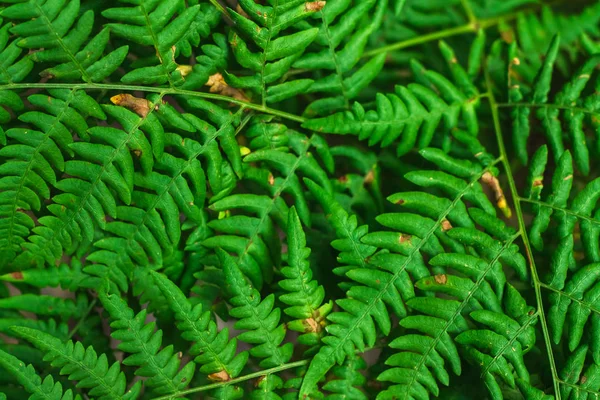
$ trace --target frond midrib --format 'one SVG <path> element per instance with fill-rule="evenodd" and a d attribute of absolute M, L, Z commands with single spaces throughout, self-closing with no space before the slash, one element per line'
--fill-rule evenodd
<path fill-rule="evenodd" d="M 253 244 L 256 237 L 260 235 L 263 225 L 269 220 L 271 212 L 275 206 L 276 201 L 287 187 L 288 182 L 295 173 L 303 159 L 309 156 L 309 149 L 312 142 L 312 137 L 307 142 L 303 154 L 296 157 L 296 161 L 290 169 L 290 171 L 279 187 L 272 196 L 267 196 L 270 201 L 264 212 L 262 214 L 252 234 L 248 238 L 248 243 L 242 253 L 238 255 L 237 262 L 239 263 L 248 252 Z"/>
<path fill-rule="evenodd" d="M 486 172 L 500 160 L 497 160 L 483 171 L 462 189 L 443 213 L 441 213 L 438 219 L 427 233 L 419 242 L 407 257 L 403 264 L 398 271 L 393 274 L 390 279 L 378 292 L 371 303 L 365 306 L 361 315 L 357 318 L 358 322 L 353 325 L 339 341 L 336 347 L 326 346 L 335 354 L 342 348 L 354 331 L 360 327 L 362 320 L 371 315 L 371 310 L 381 299 L 387 291 L 390 286 L 394 284 L 401 274 L 406 268 L 414 256 L 434 233 L 441 224 L 444 219 L 451 212 L 461 199 L 471 188 L 471 184 L 478 181 L 481 177 Z"/>
<path fill-rule="evenodd" d="M 36 0 L 35 5 L 49 30 L 59 44 L 61 48 L 69 58 L 82 75 L 83 80 L 87 82 L 91 82 L 91 79 L 87 72 L 79 62 L 76 57 L 68 48 L 64 43 L 62 38 L 56 31 L 52 23 L 38 2 Z"/>
<path fill-rule="evenodd" d="M 480 286 L 484 282 L 487 275 L 489 273 L 505 250 L 522 234 L 518 232 L 513 235 L 505 242 L 500 250 L 488 264 L 487 267 L 473 284 L 473 288 L 457 308 L 456 311 L 449 320 L 447 320 L 444 327 L 434 339 L 424 353 L 422 353 L 420 361 L 414 368 L 411 380 L 406 386 L 410 388 L 414 384 L 421 369 L 425 364 L 429 355 L 435 348 L 449 328 L 453 325 L 455 320 L 461 313 Z M 405 400 L 411 400 L 411 396 L 410 391 L 406 391 Z M 494 357 L 494 361 L 490 365 L 494 363 L 496 359 L 502 355 L 502 351 L 498 356 Z M 425 238 L 422 242 L 426 240 Z"/>

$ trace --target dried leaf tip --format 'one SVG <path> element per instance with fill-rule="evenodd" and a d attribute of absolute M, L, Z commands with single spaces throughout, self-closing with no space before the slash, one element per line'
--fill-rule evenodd
<path fill-rule="evenodd" d="M 323 9 L 323 8 L 326 4 L 326 1 L 312 1 L 314 2 L 309 2 L 305 3 L 305 10 L 308 12 L 317 12 Z"/>
<path fill-rule="evenodd" d="M 506 218 L 510 218 L 512 215 L 512 211 L 507 202 L 503 191 L 497 178 L 489 172 L 485 172 L 481 179 L 482 182 L 490 187 L 494 193 L 498 208 L 502 211 Z"/>
<path fill-rule="evenodd" d="M 225 81 L 223 76 L 221 73 L 217 73 L 210 76 L 206 84 L 206 86 L 210 87 L 209 91 L 212 93 L 216 93 L 224 95 L 239 100 L 247 102 L 249 101 L 249 99 L 242 90 L 230 87 Z"/>
<path fill-rule="evenodd" d="M 180 76 L 185 77 L 188 75 L 192 72 L 193 68 L 191 65 L 180 65 L 175 69 L 182 75 Z"/>
<path fill-rule="evenodd" d="M 113 104 L 124 107 L 134 112 L 143 118 L 147 116 L 150 111 L 151 107 L 151 102 L 143 98 L 138 98 L 130 94 L 119 94 L 114 96 L 110 99 Z"/>

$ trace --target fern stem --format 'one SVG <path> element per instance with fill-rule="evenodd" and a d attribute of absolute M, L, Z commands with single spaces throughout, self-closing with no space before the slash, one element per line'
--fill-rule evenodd
<path fill-rule="evenodd" d="M 235 384 L 255 378 L 268 375 L 273 374 L 290 369 L 303 366 L 308 364 L 311 360 L 303 360 L 285 364 L 279 366 L 264 370 L 245 375 L 228 381 L 215 383 L 194 388 L 159 397 L 151 399 L 154 400 L 166 400 L 184 396 L 194 393 L 210 390 L 226 386 Z"/>
<path fill-rule="evenodd" d="M 113 90 L 125 92 L 137 91 L 158 93 L 161 97 L 167 95 L 177 95 L 203 98 L 231 103 L 268 114 L 301 123 L 305 121 L 305 118 L 289 113 L 264 106 L 232 98 L 227 96 L 209 93 L 178 89 L 179 88 L 167 88 L 114 84 L 97 84 L 93 83 L 87 84 L 79 84 L 75 85 L 71 84 L 51 83 L 20 83 L 18 84 L 1 85 L 0 90 L 33 89 L 58 89 L 91 90 Z"/>
<path fill-rule="evenodd" d="M 583 307 L 588 309 L 593 312 L 600 315 L 600 310 L 594 307 L 594 305 L 578 299 L 570 294 L 558 289 L 544 283 L 540 283 L 540 286 L 543 288 L 556 293 L 562 296 L 567 298 L 571 301 L 577 303 Z"/>
<path fill-rule="evenodd" d="M 580 107 L 564 105 L 553 104 L 521 103 L 498 103 L 496 107 L 503 108 L 542 108 L 564 110 L 574 112 L 580 112 L 582 113 L 597 116 L 595 115 L 600 115 L 600 112 Z"/>
<path fill-rule="evenodd" d="M 502 133 L 500 118 L 498 108 L 492 88 L 493 84 L 487 67 L 487 63 L 484 63 L 484 72 L 486 85 L 489 94 L 488 99 L 490 106 L 498 148 L 506 174 L 518 221 L 519 228 L 526 251 L 531 272 L 537 305 L 537 313 L 539 314 L 546 348 L 551 370 L 556 400 L 561 400 L 561 394 L 558 374 L 554 358 L 550 336 L 544 310 L 541 289 L 541 283 L 537 271 L 531 247 L 527 233 L 526 224 L 522 214 L 520 198 L 512 172 L 506 150 Z"/>
<path fill-rule="evenodd" d="M 69 340 L 70 339 L 75 335 L 85 320 L 91 312 L 93 308 L 96 304 L 98 299 L 94 298 L 85 312 L 77 323 L 69 333 L 68 336 Z"/>
<path fill-rule="evenodd" d="M 362 57 L 372 57 L 378 54 L 386 52 L 398 50 L 449 37 L 467 33 L 474 33 L 481 29 L 486 29 L 490 27 L 495 26 L 502 22 L 510 21 L 517 18 L 520 13 L 513 13 L 505 15 L 477 21 L 476 19 L 464 25 L 434 32 L 416 37 L 411 39 L 401 41 L 377 48 L 363 53 Z M 534 8 L 529 11 L 536 9 Z"/>
<path fill-rule="evenodd" d="M 571 215 L 581 220 L 584 220 L 592 224 L 596 225 L 600 225 L 600 221 L 594 218 L 583 215 L 568 209 L 549 204 L 541 201 L 519 197 L 519 201 L 537 205 L 541 207 L 551 208 L 556 211 L 570 215 Z"/>

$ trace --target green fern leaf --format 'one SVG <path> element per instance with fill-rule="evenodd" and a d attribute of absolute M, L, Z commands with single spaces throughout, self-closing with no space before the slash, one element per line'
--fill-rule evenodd
<path fill-rule="evenodd" d="M 195 362 L 201 365 L 200 372 L 207 374 L 215 380 L 224 381 L 237 377 L 246 363 L 249 354 L 245 351 L 236 355 L 237 339 L 229 340 L 229 332 L 227 328 L 219 331 L 215 322 L 212 318 L 209 311 L 203 312 L 201 304 L 193 306 L 176 285 L 163 275 L 153 272 L 152 276 L 174 312 L 178 323 L 177 327 L 182 333 L 183 338 L 193 343 L 190 354 L 196 357 Z"/>
<path fill-rule="evenodd" d="M 90 10 L 79 17 L 80 0 L 62 1 L 45 2 L 38 0 L 31 0 L 27 2 L 20 2 L 4 9 L 0 15 L 15 20 L 28 20 L 14 26 L 10 31 L 22 37 L 16 44 L 24 49 L 44 49 L 29 57 L 36 62 L 48 62 L 63 63 L 42 71 L 40 75 L 44 77 L 71 80 L 82 79 L 87 82 L 99 82 L 112 74 L 124 60 L 129 49 L 125 45 L 102 57 L 109 40 L 109 30 L 104 30 L 98 35 L 91 39 L 85 47 L 81 48 L 91 34 L 94 23 L 94 13 Z"/>
<path fill-rule="evenodd" d="M 21 361 L 15 357 L 1 350 L 0 351 L 0 365 L 10 374 L 24 387 L 27 392 L 31 394 L 29 400 L 82 400 L 79 395 L 74 395 L 70 389 L 63 393 L 62 385 L 58 382 L 55 383 L 51 375 L 47 376 L 44 380 L 36 373 L 32 365 L 26 365 Z"/>
<path fill-rule="evenodd" d="M 310 2 L 291 0 L 283 0 L 272 5 L 260 5 L 248 0 L 241 0 L 240 5 L 246 16 L 231 9 L 227 9 L 238 31 L 230 31 L 229 40 L 232 51 L 239 64 L 253 72 L 252 76 L 238 77 L 231 74 L 226 74 L 226 78 L 234 87 L 250 89 L 260 97 L 263 104 L 280 101 L 303 92 L 313 81 L 306 79 L 276 84 L 285 74 L 315 38 L 318 32 L 317 28 L 302 29 L 290 34 L 282 34 L 288 27 L 299 26 L 298 22 L 308 17 L 320 9 L 323 2 Z M 259 52 L 252 52 L 245 38 L 249 39 L 259 48 Z"/>
<path fill-rule="evenodd" d="M 101 293 L 99 298 L 112 319 L 111 328 L 115 330 L 110 334 L 114 338 L 121 341 L 117 348 L 131 355 L 123 360 L 123 365 L 137 366 L 136 375 L 148 378 L 145 382 L 158 394 L 170 394 L 181 390 L 189 385 L 194 374 L 194 363 L 185 364 L 180 370 L 181 357 L 174 353 L 173 345 L 170 345 L 160 350 L 162 339 L 162 330 L 154 331 L 155 323 L 145 324 L 146 310 L 142 311 L 136 315 L 118 295 Z"/>
<path fill-rule="evenodd" d="M 288 328 L 303 333 L 298 339 L 298 343 L 310 346 L 318 345 L 322 334 L 322 326 L 325 322 L 326 317 L 332 309 L 332 303 L 323 304 L 325 293 L 323 286 L 318 285 L 317 281 L 312 279 L 312 273 L 308 258 L 310 254 L 310 249 L 306 248 L 306 238 L 294 206 L 289 211 L 287 239 L 288 247 L 288 267 L 282 268 L 281 273 L 286 279 L 279 282 L 279 286 L 287 292 L 279 296 L 279 300 L 289 306 L 282 311 L 296 320 L 288 322 Z"/>
<path fill-rule="evenodd" d="M 400 142 L 397 147 L 398 156 L 404 155 L 414 147 L 423 148 L 430 145 L 436 129 L 443 121 L 445 130 L 449 131 L 458 127 L 460 122 L 464 122 L 470 134 L 475 135 L 479 132 L 476 114 L 479 95 L 466 71 L 457 63 L 452 51 L 449 47 L 441 43 L 442 52 L 453 72 L 454 83 L 439 73 L 427 70 L 417 62 L 413 60 L 413 71 L 422 84 L 413 83 L 407 86 L 396 86 L 395 93 L 386 95 L 378 93 L 376 97 L 376 109 L 367 111 L 359 102 L 354 103 L 352 110 L 338 113 L 331 116 L 309 120 L 303 123 L 303 127 L 320 132 L 357 135 L 360 140 L 368 139 L 369 147 L 379 143 L 383 147 L 389 146 L 399 138 Z M 476 40 L 473 44 L 480 48 L 479 44 Z"/>
<path fill-rule="evenodd" d="M 234 297 L 229 300 L 234 307 L 230 311 L 230 315 L 238 319 L 235 325 L 235 329 L 246 330 L 238 336 L 238 340 L 257 345 L 250 350 L 250 355 L 262 359 L 259 366 L 267 368 L 285 364 L 292 356 L 293 347 L 291 343 L 281 345 L 286 333 L 285 325 L 279 324 L 281 309 L 273 308 L 274 302 L 274 294 L 262 300 L 258 291 L 249 284 L 237 265 L 234 259 L 223 250 L 218 249 L 217 254 L 221 260 L 227 284 Z"/>
<path fill-rule="evenodd" d="M 44 359 L 50 362 L 52 366 L 61 368 L 60 374 L 68 375 L 70 380 L 78 381 L 77 387 L 88 389 L 90 395 L 102 399 L 135 399 L 139 396 L 141 388 L 141 381 L 139 381 L 130 389 L 126 389 L 126 381 L 124 373 L 120 371 L 120 364 L 116 362 L 110 366 L 109 365 L 105 354 L 98 356 L 92 347 L 86 348 L 79 342 L 68 341 L 64 343 L 59 339 L 40 331 L 22 327 L 17 327 L 12 330 L 21 338 L 30 342 L 45 353 Z"/>

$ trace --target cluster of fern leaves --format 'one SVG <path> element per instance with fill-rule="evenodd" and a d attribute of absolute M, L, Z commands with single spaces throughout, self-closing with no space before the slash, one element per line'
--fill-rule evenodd
<path fill-rule="evenodd" d="M 7 0 L 0 2 L 0 399 L 72 400 L 263 399 L 386 400 L 470 399 L 583 400 L 600 398 L 600 4 L 596 0 Z"/>

